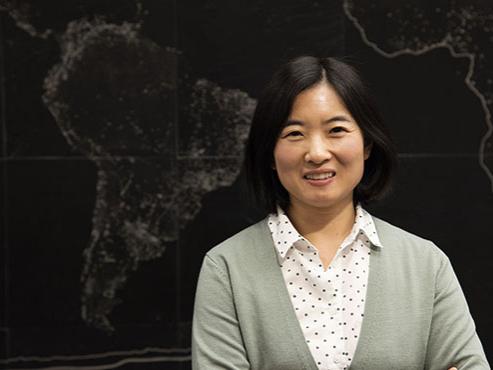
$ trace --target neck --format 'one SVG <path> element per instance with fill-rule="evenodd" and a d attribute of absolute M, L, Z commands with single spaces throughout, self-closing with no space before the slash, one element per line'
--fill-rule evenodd
<path fill-rule="evenodd" d="M 314 207 L 304 204 L 299 204 L 296 202 L 291 202 L 287 212 L 291 221 L 299 233 L 310 240 L 314 239 L 316 240 L 321 239 L 337 241 L 343 239 L 351 232 L 355 218 L 355 208 L 352 199 L 335 205 L 329 208 L 322 208 Z"/>

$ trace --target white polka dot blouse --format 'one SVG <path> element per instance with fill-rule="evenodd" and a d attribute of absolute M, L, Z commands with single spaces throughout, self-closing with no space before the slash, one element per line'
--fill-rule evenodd
<path fill-rule="evenodd" d="M 348 369 L 356 349 L 363 319 L 368 278 L 371 245 L 382 247 L 371 216 L 358 204 L 356 208 L 355 222 L 350 233 L 339 247 L 327 270 L 324 269 L 316 247 L 299 234 L 283 210 L 279 206 L 276 214 L 270 214 L 267 220 L 276 249 L 283 276 L 297 317 L 306 341 L 318 368 L 322 370 Z"/>

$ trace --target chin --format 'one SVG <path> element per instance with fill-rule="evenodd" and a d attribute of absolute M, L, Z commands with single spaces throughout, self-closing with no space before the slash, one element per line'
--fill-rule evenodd
<path fill-rule="evenodd" d="M 316 208 L 330 208 L 339 205 L 350 203 L 352 203 L 353 199 L 351 194 L 350 196 L 342 198 L 338 197 L 337 198 L 331 197 L 318 197 L 304 203 Z"/>
<path fill-rule="evenodd" d="M 316 199 L 304 202 L 304 204 L 308 205 L 315 208 L 329 208 L 333 206 L 338 203 L 338 201 L 333 199 L 322 199 L 318 198 L 320 199 Z"/>

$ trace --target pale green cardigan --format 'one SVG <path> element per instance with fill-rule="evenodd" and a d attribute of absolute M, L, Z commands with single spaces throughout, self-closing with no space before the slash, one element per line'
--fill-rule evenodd
<path fill-rule="evenodd" d="M 358 345 L 350 368 L 369 370 L 429 369 L 446 370 L 453 365 L 461 369 L 490 369 L 477 334 L 463 294 L 448 258 L 431 242 L 416 236 L 374 217 L 375 227 L 384 248 L 372 246 L 365 312 Z M 209 251 L 204 259 L 197 288 L 194 311 L 192 342 L 192 369 L 247 369 L 318 370 L 306 343 L 286 288 L 266 219 L 237 234 Z"/>

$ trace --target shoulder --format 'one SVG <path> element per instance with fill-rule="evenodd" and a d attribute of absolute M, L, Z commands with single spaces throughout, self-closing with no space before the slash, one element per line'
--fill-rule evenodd
<path fill-rule="evenodd" d="M 374 216 L 372 216 L 379 237 L 385 250 L 388 250 L 390 254 L 394 254 L 403 255 L 407 257 L 412 257 L 417 260 L 432 259 L 439 263 L 443 262 L 447 257 L 443 251 L 432 241 L 412 233 L 390 223 Z"/>
<path fill-rule="evenodd" d="M 273 248 L 268 247 L 273 245 L 269 229 L 265 218 L 260 221 L 244 229 L 217 245 L 207 252 L 206 257 L 212 259 L 215 263 L 220 265 L 227 264 L 244 264 L 256 258 L 260 258 Z"/>
<path fill-rule="evenodd" d="M 439 278 L 443 272 L 451 268 L 450 260 L 440 248 L 432 241 L 419 236 L 387 222 L 372 216 L 375 222 L 375 226 L 382 245 L 381 249 L 377 248 L 373 254 L 375 263 L 378 259 L 377 265 L 389 275 L 387 276 L 392 276 L 392 284 L 401 287 L 407 287 L 405 290 L 409 292 L 419 287 L 424 292 L 433 292 Z"/>
<path fill-rule="evenodd" d="M 418 248 L 436 248 L 436 245 L 431 241 L 403 229 L 379 218 L 374 216 L 372 216 L 379 238 L 382 240 L 382 244 L 388 244 L 392 245 L 396 244 L 410 246 L 414 246 Z"/>

